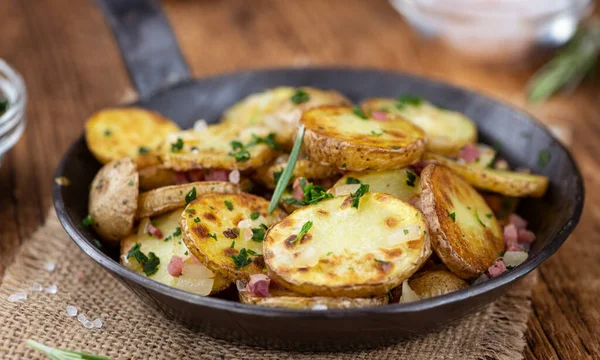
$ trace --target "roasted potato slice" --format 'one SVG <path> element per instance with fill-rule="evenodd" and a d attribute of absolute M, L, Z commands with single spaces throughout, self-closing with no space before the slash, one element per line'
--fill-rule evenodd
<path fill-rule="evenodd" d="M 272 142 L 268 145 L 265 141 L 271 133 L 264 127 L 255 127 L 243 128 L 239 126 L 228 124 L 209 125 L 205 130 L 199 131 L 190 130 L 169 134 L 166 142 L 161 149 L 161 157 L 166 167 L 179 171 L 184 171 L 204 168 L 249 170 L 257 168 L 275 159 L 278 153 L 273 147 L 278 147 Z"/>
<path fill-rule="evenodd" d="M 230 108 L 226 110 L 222 120 L 226 122 L 238 124 L 244 126 L 266 126 L 276 134 L 276 139 L 281 146 L 287 150 L 291 149 L 298 124 L 303 111 L 322 105 L 350 105 L 351 103 L 348 99 L 338 92 L 306 87 L 295 88 L 291 87 L 278 87 L 250 95 Z"/>
<path fill-rule="evenodd" d="M 482 196 L 458 175 L 449 168 L 438 164 L 430 164 L 421 172 L 421 181 L 423 189 L 421 200 L 422 211 L 427 219 L 430 228 L 432 245 L 435 252 L 444 264 L 454 273 L 464 279 L 471 279 L 478 276 L 489 267 L 504 249 L 502 231 L 494 215 Z"/>
<path fill-rule="evenodd" d="M 460 113 L 440 108 L 419 98 L 415 98 L 415 101 L 405 101 L 386 98 L 372 98 L 364 101 L 361 106 L 369 113 L 378 112 L 377 117 L 395 116 L 400 116 L 406 119 L 422 129 L 425 133 L 427 150 L 436 153 L 447 155 L 451 155 L 456 154 L 466 144 L 477 142 L 477 130 L 475 124 L 468 118 Z"/>
<path fill-rule="evenodd" d="M 137 210 L 138 188 L 139 179 L 135 164 L 131 158 L 127 157 L 104 165 L 96 175 L 91 185 L 88 206 L 88 211 L 93 220 L 92 227 L 104 241 L 110 244 L 117 244 L 120 239 L 130 234 L 133 228 L 135 216 Z"/>
<path fill-rule="evenodd" d="M 388 194 L 378 193 L 366 193 L 359 199 L 358 208 L 352 207 L 353 196 L 333 198 L 299 209 L 268 230 L 263 247 L 264 254 L 269 276 L 278 284 L 290 290 L 307 296 L 362 297 L 382 295 L 399 285 L 421 267 L 431 253 L 427 225 L 422 214 L 413 207 Z M 299 241 L 295 241 L 304 228 L 304 232 Z"/>
<path fill-rule="evenodd" d="M 360 171 L 371 169 L 379 170 L 398 169 L 405 167 L 419 160 L 425 148 L 425 143 L 422 130 L 408 122 L 398 118 L 383 122 L 369 118 L 355 108 L 340 106 L 325 106 L 305 111 L 301 121 L 306 127 L 302 148 L 304 153 L 313 161 L 345 170 Z"/>
<path fill-rule="evenodd" d="M 269 202 L 261 197 L 244 193 L 238 194 L 210 194 L 196 199 L 189 204 L 182 215 L 180 222 L 185 243 L 192 253 L 205 265 L 211 270 L 232 281 L 243 279 L 249 279 L 250 274 L 261 273 L 264 268 L 264 262 L 262 254 L 262 241 L 267 228 L 284 217 L 285 213 L 278 209 L 272 214 L 267 213 Z"/>
<path fill-rule="evenodd" d="M 313 297 L 309 297 L 303 296 L 280 287 L 270 289 L 270 297 L 261 297 L 255 296 L 247 291 L 239 291 L 240 302 L 248 304 L 253 304 L 261 306 L 297 309 L 315 309 L 315 310 L 360 308 L 380 306 L 388 303 L 389 299 L 387 294 L 369 298 L 330 297 L 319 296 Z"/>
<path fill-rule="evenodd" d="M 149 219 L 142 220 L 137 232 L 126 237 L 121 241 L 120 260 L 123 265 L 158 282 L 184 290 L 205 295 L 223 290 L 232 283 L 213 273 L 194 259 L 182 241 L 179 223 L 183 209 L 182 207 L 153 219 L 154 226 L 163 234 L 162 239 L 150 234 L 142 228 L 149 223 Z M 155 269 L 145 269 L 136 259 L 135 255 L 128 257 L 128 252 L 138 243 L 139 249 L 146 257 L 151 252 L 159 259 L 159 263 Z M 167 268 L 174 255 L 184 261 L 180 276 L 172 276 Z"/>
<path fill-rule="evenodd" d="M 492 169 L 460 163 L 445 157 L 431 153 L 426 153 L 423 159 L 437 162 L 450 168 L 465 179 L 470 184 L 479 189 L 499 193 L 506 196 L 513 197 L 542 197 L 548 188 L 549 178 L 539 175 L 535 175 L 510 171 Z"/>
<path fill-rule="evenodd" d="M 304 158 L 298 158 L 294 168 L 292 178 L 304 177 L 309 180 L 316 180 L 328 178 L 338 173 L 338 170 L 331 167 L 322 165 Z M 259 168 L 254 175 L 254 179 L 270 189 L 274 189 L 276 185 L 276 174 L 281 174 L 285 168 L 290 154 L 281 154 L 273 163 Z"/>
<path fill-rule="evenodd" d="M 409 279 L 409 285 L 414 292 L 422 299 L 424 299 L 439 296 L 466 288 L 470 285 L 467 282 L 449 271 L 445 270 L 434 270 L 430 271 L 426 271 L 418 272 Z"/>
<path fill-rule="evenodd" d="M 168 133 L 179 131 L 179 126 L 155 112 L 139 108 L 115 108 L 102 110 L 92 115 L 85 124 L 85 138 L 89 149 L 100 162 L 107 163 L 127 156 L 135 160 L 140 155 L 156 149 L 165 139 Z"/>
<path fill-rule="evenodd" d="M 358 182 L 369 185 L 369 191 L 374 192 L 387 193 L 411 204 L 417 203 L 420 199 L 421 189 L 420 178 L 411 169 L 401 169 L 397 170 L 388 170 L 378 171 L 372 170 L 361 172 L 350 172 L 345 175 L 328 191 L 336 196 L 345 195 L 356 191 L 353 187 L 357 187 Z"/>
<path fill-rule="evenodd" d="M 207 194 L 216 193 L 234 194 L 240 192 L 240 187 L 238 185 L 223 181 L 204 181 L 178 185 L 174 185 L 160 188 L 139 194 L 138 201 L 138 205 L 136 217 L 139 219 L 146 217 L 152 217 L 177 208 L 186 206 L 186 196 L 194 189 L 195 196 L 199 197 Z"/>

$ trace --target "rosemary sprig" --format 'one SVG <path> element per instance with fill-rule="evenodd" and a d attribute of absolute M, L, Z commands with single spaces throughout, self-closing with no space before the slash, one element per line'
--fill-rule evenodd
<path fill-rule="evenodd" d="M 280 199 L 292 176 L 294 168 L 296 164 L 299 154 L 303 139 L 305 127 L 302 123 L 298 130 L 296 139 L 294 144 L 289 158 L 285 168 L 283 172 L 280 176 L 273 194 L 268 210 L 269 213 L 272 213 L 278 205 Z"/>
<path fill-rule="evenodd" d="M 95 355 L 72 351 L 53 348 L 42 344 L 36 341 L 30 339 L 26 341 L 27 345 L 36 350 L 46 355 L 51 359 L 56 360 L 77 360 L 81 359 L 86 360 L 113 360 L 107 357 Z"/>
<path fill-rule="evenodd" d="M 600 21 L 595 21 L 580 29 L 570 42 L 562 49 L 546 64 L 536 72 L 527 85 L 528 99 L 533 102 L 542 102 L 546 100 L 560 89 L 571 90 L 575 89 L 579 84 L 592 70 L 597 61 L 600 54 Z"/>

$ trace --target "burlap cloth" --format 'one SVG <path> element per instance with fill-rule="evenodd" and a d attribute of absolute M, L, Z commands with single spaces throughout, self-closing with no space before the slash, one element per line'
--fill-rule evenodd
<path fill-rule="evenodd" d="M 396 345 L 374 350 L 342 353 L 307 353 L 287 352 L 257 348 L 225 342 L 188 329 L 152 310 L 86 255 L 68 238 L 52 210 L 47 219 L 46 224 L 25 243 L 15 262 L 7 270 L 0 289 L 0 359 L 39 359 L 43 357 L 26 346 L 25 339 L 33 339 L 50 346 L 88 352 L 120 359 L 338 359 L 344 358 L 369 359 L 389 358 L 398 359 L 520 359 L 525 342 L 523 335 L 530 310 L 531 287 L 537 278 L 535 274 L 513 288 L 511 292 L 479 312 L 459 320 L 444 328 L 419 337 L 407 339 Z M 66 305 L 74 305 L 89 318 L 101 317 L 104 323 L 102 329 L 87 329 L 73 317 L 67 316 Z M 31 291 L 36 282 L 46 287 L 57 284 L 57 294 Z M 25 290 L 29 298 L 24 302 L 8 302 L 8 295 Z M 53 273 L 44 268 L 44 263 L 56 263 Z"/>

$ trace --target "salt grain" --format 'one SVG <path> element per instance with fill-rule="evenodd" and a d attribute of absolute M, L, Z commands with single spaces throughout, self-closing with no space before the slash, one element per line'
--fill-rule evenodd
<path fill-rule="evenodd" d="M 89 329 L 94 327 L 93 322 L 89 320 L 85 319 L 87 320 L 83 321 L 83 325 L 84 327 Z"/>
<path fill-rule="evenodd" d="M 239 170 L 234 170 L 230 172 L 228 177 L 229 181 L 230 182 L 234 184 L 239 184 L 240 182 L 240 174 Z"/>
<path fill-rule="evenodd" d="M 25 301 L 27 298 L 27 293 L 13 293 L 15 294 L 11 294 L 8 298 L 8 301 L 11 302 Z"/>
<path fill-rule="evenodd" d="M 52 285 L 44 289 L 44 292 L 50 294 L 56 294 L 57 292 L 57 287 L 56 285 Z"/>
<path fill-rule="evenodd" d="M 54 263 L 45 263 L 43 266 L 47 271 L 52 272 L 55 270 L 56 266 Z"/>
<path fill-rule="evenodd" d="M 86 321 L 87 320 L 86 316 L 82 313 L 81 313 L 77 316 L 77 320 L 82 323 Z"/>
<path fill-rule="evenodd" d="M 103 324 L 102 320 L 99 318 L 95 318 L 97 319 L 93 320 L 93 326 L 96 328 L 101 328 Z"/>
<path fill-rule="evenodd" d="M 68 316 L 73 317 L 77 315 L 78 311 L 76 307 L 71 305 L 70 305 L 66 307 L 66 311 L 68 315 Z"/>
<path fill-rule="evenodd" d="M 39 292 L 41 292 L 43 289 L 42 285 L 38 283 L 34 283 L 32 286 L 32 291 Z"/>
<path fill-rule="evenodd" d="M 317 304 L 312 307 L 312 310 L 326 310 L 329 308 L 325 305 L 321 304 Z"/>

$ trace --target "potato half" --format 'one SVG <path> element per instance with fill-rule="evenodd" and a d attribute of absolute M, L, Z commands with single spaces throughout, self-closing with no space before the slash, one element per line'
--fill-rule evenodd
<path fill-rule="evenodd" d="M 467 282 L 449 271 L 445 270 L 421 271 L 412 276 L 409 281 L 410 288 L 422 299 L 424 299 L 439 296 L 466 288 L 470 285 Z"/>
<path fill-rule="evenodd" d="M 398 118 L 383 122 L 357 115 L 354 108 L 341 106 L 325 106 L 306 111 L 303 115 L 301 121 L 306 127 L 302 149 L 305 154 L 313 161 L 340 169 L 355 171 L 361 171 L 369 169 L 382 170 L 403 168 L 419 160 L 425 148 L 425 143 L 422 130 L 408 122 Z"/>
<path fill-rule="evenodd" d="M 250 95 L 225 111 L 222 121 L 247 126 L 266 126 L 276 134 L 276 139 L 284 149 L 290 150 L 293 144 L 293 140 L 303 111 L 322 105 L 350 105 L 350 101 L 339 92 L 307 87 L 294 88 L 290 87 L 278 87 Z"/>
<path fill-rule="evenodd" d="M 249 170 L 257 168 L 275 159 L 279 152 L 262 142 L 257 143 L 257 137 L 264 139 L 271 133 L 266 127 L 249 127 L 245 128 L 229 124 L 218 124 L 209 126 L 201 131 L 188 130 L 176 133 L 171 133 L 167 138 L 166 142 L 161 149 L 161 157 L 166 167 L 179 171 L 184 171 L 205 168 Z"/>
<path fill-rule="evenodd" d="M 111 244 L 118 244 L 120 239 L 130 234 L 133 228 L 135 216 L 138 204 L 138 175 L 135 164 L 131 158 L 127 157 L 104 165 L 96 175 L 91 184 L 88 207 L 88 213 L 93 218 L 92 227 L 102 239 Z"/>
<path fill-rule="evenodd" d="M 499 193 L 506 196 L 513 197 L 542 197 L 545 193 L 549 184 L 549 179 L 545 176 L 485 168 L 468 164 L 462 164 L 448 158 L 431 153 L 426 153 L 423 159 L 434 161 L 450 168 L 465 179 L 469 183 L 479 189 Z"/>
<path fill-rule="evenodd" d="M 210 194 L 196 199 L 187 206 L 181 217 L 180 222 L 186 245 L 199 260 L 210 269 L 230 280 L 249 279 L 249 275 L 263 272 L 264 266 L 262 241 L 267 228 L 284 217 L 285 213 L 278 209 L 272 214 L 267 213 L 269 202 L 261 197 L 244 193 L 239 194 Z M 240 226 L 242 221 L 247 222 L 248 226 Z"/>
<path fill-rule="evenodd" d="M 369 298 L 330 297 L 319 296 L 311 297 L 303 296 L 280 287 L 270 288 L 270 297 L 261 297 L 255 296 L 247 291 L 239 291 L 240 302 L 248 304 L 252 304 L 261 306 L 297 309 L 319 309 L 323 310 L 328 309 L 343 309 L 373 307 L 388 304 L 389 299 L 388 294 Z"/>
<path fill-rule="evenodd" d="M 219 181 L 204 181 L 185 184 L 168 186 L 160 188 L 139 194 L 136 218 L 140 219 L 146 217 L 152 217 L 177 208 L 186 206 L 186 195 L 195 188 L 195 195 L 198 197 L 208 194 L 215 193 L 225 193 L 227 194 L 240 193 L 240 186 L 229 182 Z"/>
<path fill-rule="evenodd" d="M 388 98 L 373 98 L 365 100 L 361 106 L 368 112 L 378 111 L 383 116 L 387 114 L 395 116 L 400 116 L 406 119 L 422 129 L 425 133 L 427 145 L 427 150 L 440 154 L 451 155 L 456 154 L 463 146 L 477 141 L 477 129 L 473 121 L 472 121 L 461 113 L 440 108 L 430 103 L 423 100 L 416 101 L 412 103 L 408 103 Z"/>
<path fill-rule="evenodd" d="M 135 160 L 139 155 L 156 149 L 165 139 L 168 133 L 179 131 L 179 126 L 155 112 L 139 108 L 115 108 L 102 110 L 92 115 L 85 124 L 85 138 L 89 149 L 100 162 L 105 163 L 128 156 Z"/>
<path fill-rule="evenodd" d="M 420 178 L 415 172 L 409 169 L 401 169 L 397 170 L 389 170 L 377 171 L 373 170 L 362 172 L 350 172 L 345 175 L 339 180 L 334 185 L 328 192 L 337 196 L 344 189 L 348 189 L 350 184 L 356 182 L 354 179 L 370 186 L 369 191 L 374 192 L 386 193 L 394 196 L 406 202 L 413 204 L 420 199 L 421 189 Z M 335 189 L 343 189 L 337 191 Z"/>
<path fill-rule="evenodd" d="M 352 207 L 352 196 L 336 197 L 297 210 L 268 231 L 263 248 L 269 276 L 280 285 L 290 290 L 307 296 L 362 297 L 382 295 L 400 284 L 418 270 L 431 254 L 427 225 L 422 214 L 413 207 L 388 194 L 378 193 L 365 193 L 359 200 L 358 208 Z M 307 233 L 296 241 L 298 235 L 308 223 L 312 224 Z"/>
<path fill-rule="evenodd" d="M 314 162 L 304 158 L 298 158 L 293 171 L 292 179 L 303 177 L 309 180 L 318 180 L 327 178 L 339 173 L 337 169 Z M 286 167 L 289 158 L 289 154 L 281 154 L 273 163 L 262 167 L 258 169 L 253 178 L 269 189 L 274 189 L 276 185 L 275 178 L 276 174 L 281 174 Z"/>
<path fill-rule="evenodd" d="M 458 175 L 449 168 L 437 164 L 427 165 L 421 174 L 421 179 L 423 190 L 421 198 L 422 211 L 427 219 L 431 233 L 431 240 L 434 251 L 445 265 L 454 273 L 464 279 L 475 278 L 488 268 L 504 249 L 502 231 L 494 215 L 482 196 Z"/>
<path fill-rule="evenodd" d="M 149 277 L 158 282 L 184 290 L 205 295 L 223 290 L 232 283 L 215 274 L 202 265 L 195 261 L 182 240 L 179 222 L 184 207 L 178 209 L 162 215 L 154 219 L 154 226 L 162 232 L 164 238 L 160 239 L 138 229 L 137 233 L 132 234 L 126 237 L 121 241 L 120 260 L 122 264 L 139 273 L 145 275 L 142 267 L 134 257 L 127 258 L 128 251 L 136 244 L 140 243 L 140 249 L 146 256 L 152 251 L 160 260 L 157 271 Z M 184 259 L 184 266 L 182 274 L 177 277 L 171 275 L 168 270 L 168 265 L 174 255 Z"/>

